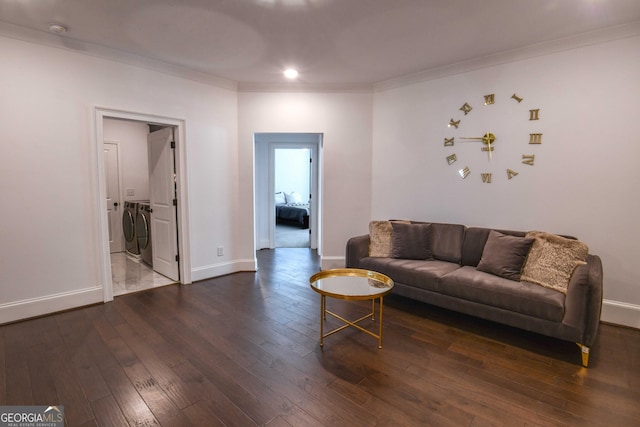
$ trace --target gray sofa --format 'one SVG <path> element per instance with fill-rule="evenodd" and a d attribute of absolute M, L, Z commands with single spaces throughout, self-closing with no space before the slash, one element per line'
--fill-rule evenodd
<path fill-rule="evenodd" d="M 426 259 L 421 259 L 424 254 L 406 259 L 393 254 L 377 253 L 370 256 L 370 234 L 350 238 L 346 248 L 346 267 L 359 268 L 380 272 L 392 278 L 395 283 L 393 293 L 437 306 L 578 344 L 582 352 L 582 366 L 588 366 L 589 351 L 595 341 L 600 320 L 603 292 L 603 277 L 601 260 L 598 256 L 585 253 L 586 259 L 577 266 L 567 278 L 566 293 L 525 281 L 513 280 L 479 270 L 478 265 L 485 260 L 482 255 L 488 256 L 485 246 L 490 236 L 493 245 L 496 236 L 512 236 L 526 238 L 526 232 L 472 227 L 456 224 L 431 223 L 411 221 L 404 223 L 419 224 L 428 224 L 428 239 L 421 245 L 428 246 Z"/>

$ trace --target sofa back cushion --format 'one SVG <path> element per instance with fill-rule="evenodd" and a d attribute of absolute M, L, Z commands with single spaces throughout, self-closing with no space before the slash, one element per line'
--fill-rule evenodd
<path fill-rule="evenodd" d="M 483 251 L 490 232 L 492 229 L 488 228 L 470 227 L 466 231 L 463 243 L 461 264 L 463 265 L 476 267 L 481 260 Z M 526 232 L 507 230 L 495 230 L 503 234 L 520 237 L 524 237 Z"/>
<path fill-rule="evenodd" d="M 431 249 L 433 258 L 437 260 L 452 262 L 460 264 L 462 255 L 462 251 L 466 227 L 463 225 L 457 224 L 431 223 L 430 229 Z M 420 224 L 426 222 L 412 221 L 412 223 Z"/>

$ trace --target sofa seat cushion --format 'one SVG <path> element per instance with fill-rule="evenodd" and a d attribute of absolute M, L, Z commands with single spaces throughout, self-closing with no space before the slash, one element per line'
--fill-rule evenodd
<path fill-rule="evenodd" d="M 542 319 L 558 322 L 562 321 L 564 314 L 564 307 L 565 295 L 559 292 L 530 283 L 510 280 L 487 273 L 482 272 L 471 266 L 464 266 L 442 277 L 439 293 L 475 302 L 497 307 Z"/>
<path fill-rule="evenodd" d="M 433 260 L 417 260 L 386 258 L 368 257 L 360 260 L 358 267 L 382 273 L 388 276 L 394 281 L 402 284 L 432 291 L 439 291 L 439 283 L 441 278 L 451 272 L 461 267 L 457 264 L 445 261 Z"/>

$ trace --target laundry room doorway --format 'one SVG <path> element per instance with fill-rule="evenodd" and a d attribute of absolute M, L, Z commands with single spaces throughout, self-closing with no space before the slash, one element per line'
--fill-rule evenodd
<path fill-rule="evenodd" d="M 184 124 L 181 120 L 96 108 L 96 147 L 102 147 L 97 151 L 98 177 L 100 200 L 100 225 L 103 237 L 101 246 L 102 276 L 105 301 L 111 301 L 114 296 L 171 283 L 190 283 L 190 273 L 186 267 L 189 257 L 186 227 L 186 198 L 184 134 Z M 111 143 L 117 145 L 118 184 L 112 176 L 114 169 L 109 159 Z M 123 237 L 120 251 L 114 251 L 118 246 L 112 242 L 114 233 L 120 233 Z M 126 239 L 123 231 L 133 228 L 134 234 L 132 241 Z M 131 224 L 125 224 L 128 212 Z M 119 217 L 122 221 L 118 224 L 114 217 Z M 119 193 L 119 197 L 108 196 Z M 114 190 L 112 185 L 117 185 L 118 189 Z"/>

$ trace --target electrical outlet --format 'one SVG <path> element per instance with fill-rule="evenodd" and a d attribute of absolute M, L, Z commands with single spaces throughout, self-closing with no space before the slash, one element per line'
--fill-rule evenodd
<path fill-rule="evenodd" d="M 224 254 L 224 250 L 223 246 L 218 246 L 217 249 L 217 256 L 223 256 Z"/>
<path fill-rule="evenodd" d="M 135 196 L 135 192 L 134 189 L 128 188 L 130 189 L 126 189 L 126 196 Z"/>

